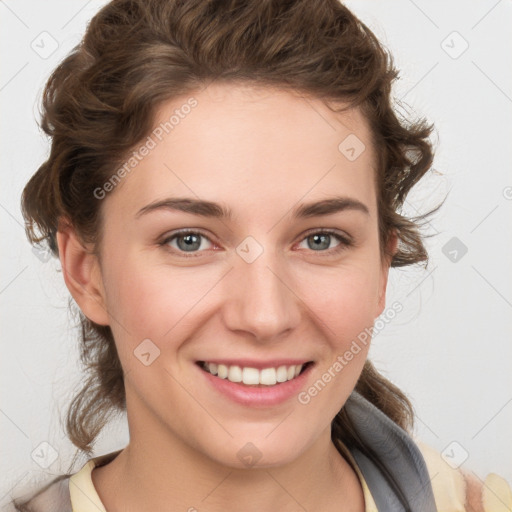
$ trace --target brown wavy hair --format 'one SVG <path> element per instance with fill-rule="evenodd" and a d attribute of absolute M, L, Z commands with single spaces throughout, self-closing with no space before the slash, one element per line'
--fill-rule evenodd
<path fill-rule="evenodd" d="M 98 246 L 101 239 L 101 201 L 95 198 L 94 189 L 101 187 L 141 140 L 151 132 L 158 106 L 178 96 L 198 90 L 212 81 L 248 83 L 297 91 L 333 104 L 361 109 L 370 126 L 377 157 L 376 174 L 381 252 L 393 231 L 398 235 L 399 246 L 390 263 L 393 268 L 429 261 L 419 226 L 428 214 L 410 219 L 400 213 L 407 194 L 433 164 L 433 148 L 429 139 L 434 127 L 423 119 L 413 120 L 398 116 L 391 94 L 392 84 L 399 77 L 391 56 L 368 27 L 336 0 L 113 0 L 92 18 L 81 43 L 60 63 L 47 82 L 42 103 L 42 128 L 51 139 L 51 153 L 25 186 L 21 200 L 27 235 L 32 244 L 46 243 L 57 258 L 56 232 L 60 218 L 69 219 L 83 241 Z M 81 359 L 89 376 L 68 409 L 66 431 L 76 448 L 90 454 L 96 437 L 114 413 L 126 410 L 123 373 L 110 327 L 95 324 L 77 310 L 81 331 Z M 404 393 L 381 375 L 368 359 L 355 388 L 404 430 L 412 431 L 414 419 L 413 406 Z M 332 436 L 348 444 L 358 444 L 357 434 L 343 408 L 332 422 Z"/>

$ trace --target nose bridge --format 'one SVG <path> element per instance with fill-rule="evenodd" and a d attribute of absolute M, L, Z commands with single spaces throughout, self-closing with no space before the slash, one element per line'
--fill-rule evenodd
<path fill-rule="evenodd" d="M 268 246 L 264 246 L 252 237 L 247 237 L 236 249 L 237 254 L 234 259 L 234 266 L 233 271 L 229 273 L 230 277 L 228 288 L 229 296 L 225 304 L 225 317 L 228 327 L 233 330 L 242 330 L 250 332 L 258 339 L 262 340 L 274 338 L 297 325 L 300 318 L 300 309 L 297 298 L 292 291 L 283 262 L 279 254 Z"/>

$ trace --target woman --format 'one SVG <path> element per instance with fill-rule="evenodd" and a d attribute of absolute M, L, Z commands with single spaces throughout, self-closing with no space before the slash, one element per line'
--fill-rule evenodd
<path fill-rule="evenodd" d="M 483 485 L 445 464 L 431 449 L 412 440 L 413 408 L 405 395 L 376 371 L 367 357 L 375 318 L 394 309 L 384 303 L 389 269 L 428 260 L 416 223 L 398 213 L 408 193 L 432 165 L 431 126 L 424 122 L 401 124 L 391 107 L 390 90 L 397 71 L 373 34 L 338 1 L 220 2 L 164 0 L 112 1 L 92 20 L 82 43 L 54 72 L 45 90 L 43 128 L 53 138 L 50 156 L 26 186 L 22 203 L 29 239 L 35 243 L 45 240 L 61 262 L 65 282 L 81 312 L 84 357 L 92 374 L 70 408 L 67 427 L 70 440 L 87 454 L 111 413 L 126 410 L 131 440 L 125 449 L 92 459 L 78 472 L 58 479 L 18 510 L 238 510 L 313 510 L 499 510 L 511 492 L 504 480 L 492 474 Z"/>

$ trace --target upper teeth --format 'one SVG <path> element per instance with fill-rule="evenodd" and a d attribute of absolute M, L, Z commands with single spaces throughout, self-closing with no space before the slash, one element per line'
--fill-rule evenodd
<path fill-rule="evenodd" d="M 203 367 L 212 374 L 235 383 L 242 382 L 247 385 L 256 385 L 261 384 L 269 386 L 274 385 L 278 382 L 285 382 L 294 378 L 301 372 L 303 365 L 280 366 L 276 368 L 267 368 L 260 370 L 251 367 L 229 366 L 220 364 L 204 362 Z"/>

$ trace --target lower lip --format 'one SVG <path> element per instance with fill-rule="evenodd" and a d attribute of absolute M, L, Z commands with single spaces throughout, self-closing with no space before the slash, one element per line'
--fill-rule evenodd
<path fill-rule="evenodd" d="M 226 379 L 219 378 L 204 370 L 196 364 L 199 371 L 215 389 L 235 402 L 250 407 L 268 407 L 277 405 L 282 403 L 297 395 L 304 385 L 307 378 L 314 365 L 310 363 L 300 375 L 289 381 L 266 387 L 253 387 L 238 383 L 234 383 Z"/>

